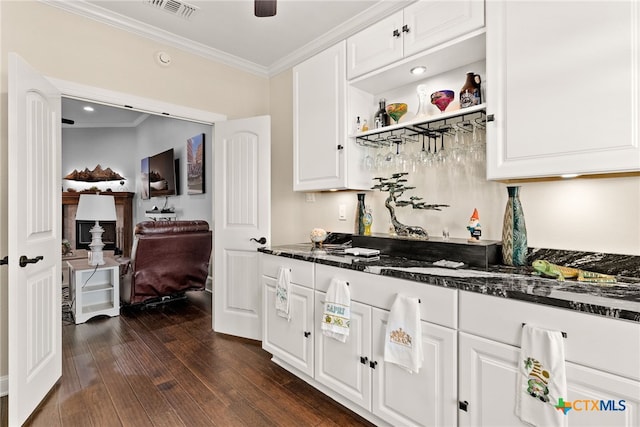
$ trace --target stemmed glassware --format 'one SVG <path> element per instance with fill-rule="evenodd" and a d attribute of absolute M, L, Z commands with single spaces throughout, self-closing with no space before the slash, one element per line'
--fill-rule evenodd
<path fill-rule="evenodd" d="M 374 169 L 374 166 L 375 160 L 371 153 L 372 148 L 370 146 L 366 146 L 365 149 L 365 155 L 363 159 L 363 166 L 365 170 L 370 171 Z"/>

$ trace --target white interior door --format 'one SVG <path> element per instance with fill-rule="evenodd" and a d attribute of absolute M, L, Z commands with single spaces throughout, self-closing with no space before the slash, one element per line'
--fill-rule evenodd
<path fill-rule="evenodd" d="M 262 295 L 257 247 L 270 242 L 270 116 L 250 118 L 216 123 L 214 147 L 215 181 L 214 210 L 215 214 L 214 239 L 215 245 L 214 306 L 213 327 L 215 331 L 258 340 L 262 338 L 262 315 L 261 311 Z M 257 243 L 263 237 L 265 243 Z"/>
<path fill-rule="evenodd" d="M 61 96 L 58 90 L 17 55 L 10 53 L 8 77 L 8 194 L 9 204 L 8 215 L 9 231 L 8 312 L 9 426 L 21 425 L 37 406 L 60 377 L 62 370 L 61 343 L 61 310 L 60 239 L 61 191 L 60 162 L 61 156 Z M 35 262 L 20 266 L 19 261 L 22 256 Z"/>

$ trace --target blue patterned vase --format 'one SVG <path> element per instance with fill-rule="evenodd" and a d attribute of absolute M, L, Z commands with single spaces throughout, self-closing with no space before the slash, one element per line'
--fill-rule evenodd
<path fill-rule="evenodd" d="M 502 246 L 503 264 L 513 266 L 523 266 L 527 264 L 527 252 L 528 248 L 527 241 L 527 235 L 524 215 L 519 197 L 519 186 L 507 186 L 508 198 L 504 216 L 502 235 Z"/>

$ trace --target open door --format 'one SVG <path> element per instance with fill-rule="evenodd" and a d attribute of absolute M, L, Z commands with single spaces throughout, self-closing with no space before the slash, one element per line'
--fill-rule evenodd
<path fill-rule="evenodd" d="M 262 296 L 257 248 L 270 242 L 270 116 L 250 118 L 216 123 L 214 131 L 215 193 L 214 200 L 215 224 L 214 245 L 215 259 L 213 329 L 218 332 L 260 340 L 262 335 Z"/>
<path fill-rule="evenodd" d="M 58 90 L 17 55 L 10 53 L 8 76 L 8 205 L 8 253 L 9 259 L 8 282 L 8 383 L 9 389 L 8 422 L 10 426 L 22 425 L 61 376 L 62 368 L 61 341 L 61 292 L 60 253 L 61 178 L 59 174 L 61 155 L 61 95 Z"/>

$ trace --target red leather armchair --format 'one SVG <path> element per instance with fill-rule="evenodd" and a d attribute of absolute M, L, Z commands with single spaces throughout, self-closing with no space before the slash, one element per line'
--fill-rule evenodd
<path fill-rule="evenodd" d="M 132 304 L 147 303 L 176 296 L 190 290 L 204 290 L 208 274 L 212 245 L 212 234 L 206 221 L 197 220 L 195 221 L 145 221 L 136 225 L 130 263 L 125 274 L 120 281 L 120 298 L 123 304 Z"/>

